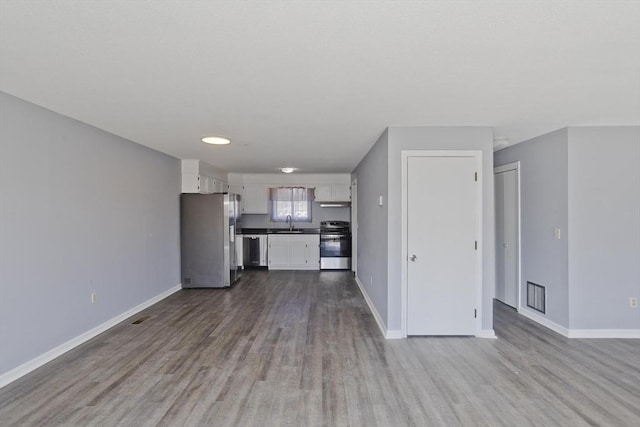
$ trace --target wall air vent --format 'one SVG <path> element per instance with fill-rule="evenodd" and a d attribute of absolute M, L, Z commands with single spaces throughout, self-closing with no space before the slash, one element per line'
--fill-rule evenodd
<path fill-rule="evenodd" d="M 546 313 L 546 287 L 527 281 L 527 307 L 531 308 L 535 310 L 544 314 Z"/>

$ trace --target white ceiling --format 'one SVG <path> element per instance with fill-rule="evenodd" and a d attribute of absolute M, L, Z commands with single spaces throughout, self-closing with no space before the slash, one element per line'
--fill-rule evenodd
<path fill-rule="evenodd" d="M 351 172 L 387 126 L 482 125 L 495 127 L 495 135 L 517 143 L 567 125 L 639 125 L 640 115 L 640 1 L 373 1 L 263 2 L 205 1 L 0 1 L 0 90 L 179 158 L 197 158 L 234 172 L 274 172 L 278 166 L 295 166 L 302 172 Z M 199 142 L 207 134 L 227 135 L 234 141 L 231 146 L 213 147 Z"/>

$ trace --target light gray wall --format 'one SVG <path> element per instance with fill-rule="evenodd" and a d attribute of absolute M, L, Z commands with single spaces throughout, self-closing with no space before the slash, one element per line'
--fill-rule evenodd
<path fill-rule="evenodd" d="M 173 158 L 0 92 L 0 285 L 0 375 L 64 343 L 147 300 L 179 284 L 179 218 L 180 162 Z M 97 292 L 97 303 L 91 305 L 91 292 Z"/>
<path fill-rule="evenodd" d="M 388 211 L 389 207 L 388 198 L 388 130 L 385 130 L 378 140 L 352 173 L 352 180 L 357 177 L 357 201 L 358 243 L 357 274 L 383 321 L 388 326 L 387 312 L 388 308 L 388 276 L 387 272 L 388 256 Z M 379 196 L 383 196 L 384 206 L 378 206 Z"/>
<path fill-rule="evenodd" d="M 495 292 L 495 239 L 493 169 L 493 132 L 491 128 L 483 127 L 390 127 L 388 141 L 389 151 L 389 164 L 388 233 L 388 329 L 401 330 L 401 269 L 402 265 L 401 252 L 402 235 L 401 200 L 401 150 L 481 150 L 483 157 L 483 204 L 482 208 L 483 216 L 483 263 L 483 291 L 482 328 L 488 330 L 493 329 L 493 315 L 492 302 Z M 359 192 L 362 190 L 359 183 Z"/>
<path fill-rule="evenodd" d="M 526 307 L 526 282 L 530 281 L 547 287 L 547 318 L 564 327 L 569 328 L 568 305 L 568 241 L 571 237 L 568 227 L 568 132 L 565 128 L 504 149 L 496 152 L 494 156 L 495 167 L 520 160 L 521 188 L 521 305 Z M 561 240 L 555 240 L 554 234 L 554 227 L 561 228 Z"/>
<path fill-rule="evenodd" d="M 630 309 L 628 297 L 640 297 L 640 127 L 570 127 L 568 131 L 569 172 L 568 177 L 569 243 L 569 298 L 570 328 L 575 329 L 640 329 L 640 309 Z"/>

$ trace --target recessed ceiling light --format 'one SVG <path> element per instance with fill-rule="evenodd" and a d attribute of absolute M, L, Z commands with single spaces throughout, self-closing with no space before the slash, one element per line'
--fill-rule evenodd
<path fill-rule="evenodd" d="M 284 167 L 279 169 L 284 173 L 289 174 L 295 171 L 296 169 L 297 168 L 289 167 Z"/>
<path fill-rule="evenodd" d="M 224 137 L 214 136 L 207 136 L 209 137 L 204 137 L 202 138 L 202 142 L 210 144 L 219 145 L 225 145 L 231 143 L 230 139 Z"/>

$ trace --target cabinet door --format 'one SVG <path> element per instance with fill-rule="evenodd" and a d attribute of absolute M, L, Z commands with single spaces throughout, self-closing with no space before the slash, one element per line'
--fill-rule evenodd
<path fill-rule="evenodd" d="M 289 259 L 290 267 L 293 269 L 307 268 L 308 264 L 307 255 L 307 243 L 302 239 L 298 238 L 304 236 L 292 236 L 291 240 L 289 243 Z"/>
<path fill-rule="evenodd" d="M 214 193 L 222 193 L 227 192 L 228 188 L 228 185 L 223 181 L 217 179 L 213 179 L 212 182 L 213 182 L 211 190 Z"/>
<path fill-rule="evenodd" d="M 351 201 L 351 192 L 349 184 L 334 184 L 332 187 L 333 191 L 332 196 L 334 201 Z"/>
<path fill-rule="evenodd" d="M 315 269 L 319 269 L 320 261 L 320 254 L 319 235 L 314 235 L 312 236 L 304 236 L 308 238 L 307 245 L 307 264 L 310 268 Z"/>
<path fill-rule="evenodd" d="M 246 184 L 243 186 L 242 199 L 243 208 L 242 212 L 248 214 L 268 214 L 268 192 L 267 187 L 263 184 Z"/>
<path fill-rule="evenodd" d="M 182 174 L 182 193 L 200 193 L 200 176 L 197 174 L 192 174 Z"/>
<path fill-rule="evenodd" d="M 281 269 L 289 267 L 289 244 L 287 235 L 268 235 L 268 249 L 267 253 L 269 262 L 268 267 L 272 269 Z"/>
<path fill-rule="evenodd" d="M 319 184 L 321 185 L 316 185 L 315 190 L 315 202 L 327 202 L 332 201 L 332 186 L 328 184 Z"/>
<path fill-rule="evenodd" d="M 289 243 L 289 260 L 291 269 L 296 269 L 319 270 L 319 235 L 291 235 Z"/>
<path fill-rule="evenodd" d="M 213 186 L 214 188 L 214 180 L 212 177 L 201 175 L 200 181 L 201 183 L 201 192 L 207 194 L 213 193 L 214 191 Z"/>

